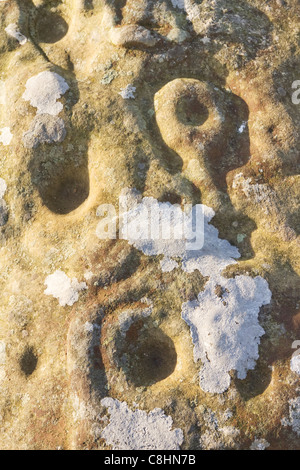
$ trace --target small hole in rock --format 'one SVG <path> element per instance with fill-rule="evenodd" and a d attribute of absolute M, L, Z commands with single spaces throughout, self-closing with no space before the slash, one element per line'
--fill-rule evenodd
<path fill-rule="evenodd" d="M 20 360 L 20 366 L 22 371 L 27 377 L 31 375 L 35 370 L 37 365 L 38 359 L 32 347 L 27 347 L 24 352 Z"/>
<path fill-rule="evenodd" d="M 194 126 L 200 126 L 204 124 L 209 117 L 209 113 L 207 107 L 200 102 L 198 97 L 191 94 L 192 95 L 184 95 L 178 100 L 177 107 L 177 116 L 180 122 L 187 125 Z"/>
<path fill-rule="evenodd" d="M 268 132 L 269 134 L 273 134 L 274 130 L 275 130 L 275 126 L 273 125 L 268 128 Z"/>
<path fill-rule="evenodd" d="M 177 355 L 174 344 L 171 338 L 166 335 L 163 331 L 158 328 L 151 327 L 147 328 L 140 327 L 140 323 L 133 324 L 128 332 L 124 343 L 118 352 L 120 358 L 125 354 L 127 359 L 126 364 L 125 371 L 129 380 L 137 387 L 144 386 L 149 386 L 160 381 L 165 379 L 171 375 L 175 369 L 177 362 Z"/>
<path fill-rule="evenodd" d="M 38 42 L 43 43 L 55 43 L 59 41 L 67 34 L 68 30 L 68 25 L 64 19 L 59 15 L 55 13 L 45 11 L 44 9 L 41 9 L 38 14 L 35 22 L 36 26 L 35 28 Z"/>
<path fill-rule="evenodd" d="M 67 175 L 56 181 L 52 185 L 48 185 L 44 187 L 40 186 L 39 189 L 44 204 L 54 213 L 64 215 L 68 214 L 76 209 L 86 200 L 89 195 L 89 180 L 88 173 L 84 171 L 78 171 L 78 176 Z"/>

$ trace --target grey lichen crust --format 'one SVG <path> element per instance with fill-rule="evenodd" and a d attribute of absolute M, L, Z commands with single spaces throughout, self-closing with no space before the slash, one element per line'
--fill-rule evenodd
<path fill-rule="evenodd" d="M 203 365 L 200 371 L 200 385 L 203 391 L 213 393 L 223 393 L 230 387 L 230 371 L 235 370 L 239 379 L 246 379 L 248 369 L 254 369 L 259 355 L 259 349 L 260 337 L 266 333 L 259 324 L 258 317 L 260 307 L 270 303 L 271 293 L 265 280 L 260 277 L 252 278 L 244 276 L 238 276 L 234 279 L 223 279 L 217 284 L 210 281 L 203 292 L 198 295 L 197 301 L 192 301 L 183 305 L 182 316 L 191 328 L 191 332 L 194 345 L 194 357 L 195 361 L 201 360 Z M 218 288 L 220 293 L 215 293 Z"/>
<path fill-rule="evenodd" d="M 25 147 L 30 149 L 38 147 L 41 144 L 46 144 L 59 143 L 63 142 L 66 136 L 66 130 L 64 121 L 60 118 L 46 114 L 38 114 L 32 123 L 31 128 L 24 134 L 23 138 L 23 142 Z"/>
<path fill-rule="evenodd" d="M 105 439 L 108 445 L 112 445 L 114 450 L 179 450 L 183 440 L 183 432 L 179 429 L 171 430 L 173 422 L 171 417 L 167 417 L 162 410 L 158 408 L 153 410 L 148 414 L 144 411 L 138 409 L 131 411 L 125 402 L 122 403 L 111 398 L 106 398 L 102 400 L 102 405 L 107 407 L 110 417 L 110 422 L 103 430 L 101 437 Z"/>

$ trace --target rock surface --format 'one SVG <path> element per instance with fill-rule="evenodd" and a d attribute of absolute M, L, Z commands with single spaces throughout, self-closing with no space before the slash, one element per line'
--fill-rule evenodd
<path fill-rule="evenodd" d="M 298 0 L 159 0 L 95 1 L 71 0 L 0 0 L 0 449 L 137 449 L 205 449 L 300 450 L 300 388 L 299 365 L 300 329 L 300 198 L 299 159 L 300 137 L 300 8 Z M 145 241 L 135 237 L 138 224 L 148 220 L 144 213 L 151 201 L 162 215 L 162 230 L 169 219 L 166 209 L 174 210 L 175 228 L 184 214 L 184 207 L 201 206 L 204 212 L 204 245 L 189 254 L 180 241 Z M 131 215 L 136 227 L 120 238 L 119 198 L 123 193 L 138 207 Z M 140 432 L 147 438 L 141 443 Z"/>

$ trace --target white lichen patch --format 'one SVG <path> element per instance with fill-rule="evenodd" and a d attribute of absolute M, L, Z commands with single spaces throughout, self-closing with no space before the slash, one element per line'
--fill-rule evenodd
<path fill-rule="evenodd" d="M 232 246 L 228 241 L 220 239 L 218 231 L 214 226 L 209 223 L 216 213 L 212 209 L 204 205 L 198 205 L 184 210 L 178 205 L 174 205 L 168 202 L 161 203 L 150 197 L 141 198 L 139 194 L 133 190 L 125 190 L 124 195 L 123 207 L 128 208 L 123 214 L 123 223 L 125 227 L 122 233 L 122 238 L 127 240 L 131 244 L 148 256 L 161 255 L 165 256 L 161 262 L 161 267 L 164 272 L 168 272 L 179 266 L 176 259 L 181 258 L 183 271 L 191 273 L 196 270 L 200 271 L 203 276 L 210 276 L 216 279 L 220 277 L 222 272 L 228 265 L 236 263 L 235 258 L 239 258 L 240 254 L 237 248 Z"/>
<path fill-rule="evenodd" d="M 66 130 L 64 120 L 58 117 L 55 117 L 48 114 L 40 114 L 35 117 L 30 129 L 23 136 L 23 143 L 26 148 L 35 148 L 42 144 L 61 143 L 65 139 L 66 135 Z"/>
<path fill-rule="evenodd" d="M 75 278 L 71 279 L 62 271 L 57 270 L 54 274 L 50 275 L 46 278 L 45 284 L 48 288 L 43 292 L 47 295 L 51 295 L 59 300 L 59 304 L 62 306 L 72 306 L 79 298 L 79 292 L 88 288 L 85 282 L 80 282 Z"/>
<path fill-rule="evenodd" d="M 170 258 L 178 257 L 183 258 L 186 254 L 187 240 L 185 236 L 184 223 L 185 225 L 184 214 L 180 206 L 173 205 L 169 203 L 159 203 L 156 199 L 149 197 L 143 198 L 140 202 L 131 200 L 129 196 L 126 199 L 126 205 L 129 210 L 123 213 L 122 238 L 126 239 L 131 244 L 148 256 L 159 255 L 163 255 L 164 259 L 162 266 L 164 270 L 170 269 L 170 265 L 177 266 L 177 263 L 171 263 Z"/>
<path fill-rule="evenodd" d="M 5 127 L 0 129 L 0 143 L 1 143 L 5 146 L 11 145 L 10 144 L 13 137 L 13 135 L 11 132 L 9 127 Z"/>
<path fill-rule="evenodd" d="M 30 102 L 32 106 L 37 108 L 37 114 L 48 114 L 52 116 L 56 116 L 63 110 L 63 104 L 57 101 L 59 99 L 69 90 L 69 86 L 63 77 L 62 77 L 56 73 L 49 71 L 44 71 L 29 79 L 26 84 L 26 90 L 23 95 L 23 99 Z"/>
<path fill-rule="evenodd" d="M 171 417 L 164 414 L 163 410 L 156 408 L 148 413 L 138 409 L 134 411 L 130 410 L 126 402 L 121 402 L 111 398 L 106 398 L 101 401 L 102 405 L 107 408 L 110 415 L 110 422 L 103 430 L 101 436 L 106 441 L 107 445 L 112 446 L 113 450 L 179 450 L 183 440 L 183 433 L 179 428 L 172 430 L 173 421 Z"/>
<path fill-rule="evenodd" d="M 236 370 L 238 379 L 245 379 L 249 369 L 254 369 L 256 361 L 259 357 L 258 348 L 261 336 L 265 333 L 258 321 L 260 307 L 269 303 L 271 299 L 271 293 L 265 280 L 260 277 L 253 278 L 246 276 L 238 276 L 234 279 L 219 279 L 217 287 L 214 280 L 209 281 L 204 291 L 198 295 L 198 299 L 183 304 L 182 317 L 191 328 L 191 334 L 194 347 L 194 358 L 195 362 L 201 359 L 202 367 L 200 371 L 200 386 L 203 391 L 213 393 L 222 393 L 229 388 L 231 379 L 229 374 L 230 370 Z"/>
<path fill-rule="evenodd" d="M 300 354 L 293 356 L 290 362 L 290 366 L 291 370 L 299 375 L 300 375 Z"/>
<path fill-rule="evenodd" d="M 27 40 L 26 36 L 25 36 L 20 32 L 17 24 L 13 23 L 14 24 L 9 24 L 5 29 L 5 31 L 7 34 L 15 39 L 22 45 L 26 44 Z"/>
<path fill-rule="evenodd" d="M 289 418 L 283 418 L 281 421 L 282 425 L 286 427 L 290 426 L 295 433 L 300 437 L 300 397 L 296 397 L 298 398 L 292 399 L 289 402 Z"/>
<path fill-rule="evenodd" d="M 253 443 L 251 444 L 250 449 L 251 450 L 256 450 L 254 451 L 261 450 L 259 451 L 264 450 L 269 447 L 270 447 L 270 444 L 264 439 L 255 439 Z"/>
<path fill-rule="evenodd" d="M 124 89 L 120 89 L 122 90 L 118 93 L 122 96 L 123 99 L 135 99 L 135 95 L 134 95 L 136 91 L 136 87 L 133 86 L 129 84 Z"/>

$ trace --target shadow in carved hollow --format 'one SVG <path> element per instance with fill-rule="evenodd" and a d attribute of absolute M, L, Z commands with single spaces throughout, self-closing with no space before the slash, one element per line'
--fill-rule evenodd
<path fill-rule="evenodd" d="M 69 70 L 64 69 L 53 64 L 50 69 L 45 63 L 45 68 L 56 73 L 65 79 L 69 86 L 69 90 L 60 100 L 65 104 L 64 111 L 58 116 L 64 120 L 66 134 L 66 138 L 58 143 L 47 144 L 43 143 L 32 145 L 31 156 L 28 167 L 33 185 L 39 192 L 42 202 L 51 212 L 62 215 L 70 213 L 79 207 L 88 198 L 90 189 L 88 165 L 88 147 L 90 131 L 93 125 L 91 120 L 87 118 L 88 125 L 84 130 L 78 125 L 72 121 L 73 115 L 72 109 L 80 99 L 80 95 L 76 78 L 73 72 L 73 66 L 69 62 Z M 17 1 L 20 11 L 20 24 L 24 33 L 28 35 L 43 58 L 50 64 L 49 60 L 40 46 L 39 41 L 53 43 L 61 39 L 67 32 L 68 26 L 63 19 L 45 7 L 37 8 L 31 0 Z M 47 138 L 47 122 L 42 121 L 41 130 Z M 25 175 L 20 175 L 20 186 L 22 186 L 22 179 Z M 53 135 L 58 131 L 54 128 Z M 32 202 L 26 200 L 26 205 Z M 54 2 L 57 6 L 60 2 Z"/>
<path fill-rule="evenodd" d="M 65 215 L 77 209 L 86 200 L 89 195 L 89 175 L 87 167 L 81 167 L 77 168 L 69 168 L 61 175 L 61 170 L 59 167 L 57 172 L 52 170 L 51 178 L 53 179 L 53 183 L 48 185 L 39 184 L 39 191 L 41 198 L 50 211 L 56 214 Z"/>
<path fill-rule="evenodd" d="M 69 28 L 68 24 L 64 18 L 58 13 L 53 11 L 53 8 L 57 7 L 61 2 L 58 0 L 51 2 L 51 5 L 43 5 L 37 6 L 30 0 L 16 0 L 20 9 L 20 20 L 22 27 L 26 27 L 26 35 L 30 37 L 34 44 L 45 43 L 53 44 L 64 38 L 68 32 Z"/>
<path fill-rule="evenodd" d="M 43 8 L 39 8 L 36 15 L 33 23 L 31 26 L 31 35 L 36 38 L 38 43 L 44 43 L 53 44 L 59 41 L 65 37 L 69 29 L 68 25 L 64 19 L 59 15 L 48 11 Z"/>
<path fill-rule="evenodd" d="M 21 371 L 26 375 L 24 376 L 28 377 L 33 374 L 37 366 L 38 360 L 38 358 L 35 351 L 33 347 L 31 347 L 27 346 L 22 355 L 20 359 L 20 365 Z"/>
<path fill-rule="evenodd" d="M 186 125 L 196 126 L 200 126 L 204 124 L 208 118 L 209 114 L 208 109 L 201 103 L 197 100 L 195 96 L 189 95 L 191 96 L 182 96 L 179 100 L 177 104 L 177 116 L 179 121 Z"/>
<path fill-rule="evenodd" d="M 136 387 L 148 386 L 161 381 L 167 378 L 174 372 L 177 362 L 177 353 L 172 339 L 168 336 L 160 329 L 147 324 L 140 319 L 131 325 L 124 339 L 119 334 L 116 343 L 117 351 L 116 356 L 118 364 L 123 370 L 129 381 Z"/>

